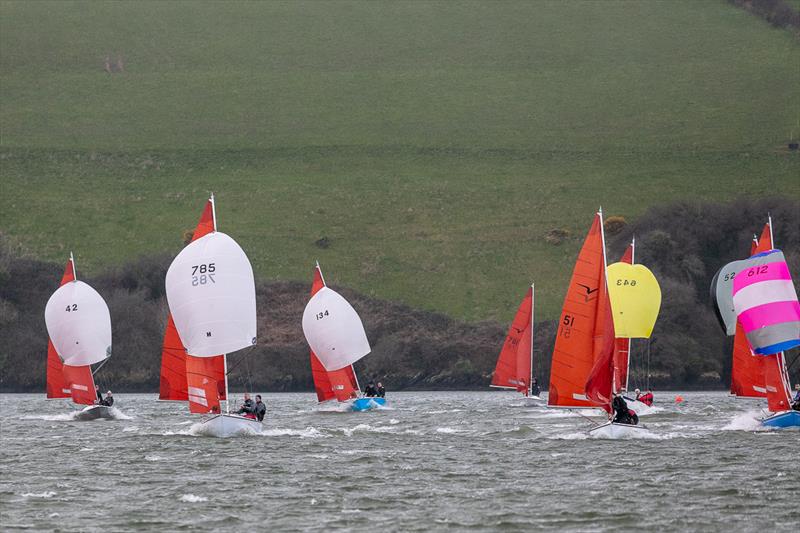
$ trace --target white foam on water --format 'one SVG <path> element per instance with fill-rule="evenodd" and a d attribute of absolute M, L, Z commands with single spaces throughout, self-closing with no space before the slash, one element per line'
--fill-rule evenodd
<path fill-rule="evenodd" d="M 139 431 L 140 429 L 139 427 L 135 426 L 127 426 L 122 429 L 123 432 L 128 432 Z"/>
<path fill-rule="evenodd" d="M 155 462 L 158 461 L 163 460 L 164 458 L 154 455 L 147 455 L 143 458 L 147 461 Z"/>
<path fill-rule="evenodd" d="M 584 440 L 589 438 L 588 433 L 584 432 L 570 432 L 572 433 L 558 434 L 547 437 L 556 440 Z"/>
<path fill-rule="evenodd" d="M 286 436 L 293 436 L 303 438 L 323 438 L 329 436 L 310 425 L 304 429 L 277 428 L 263 429 L 258 435 L 265 436 L 275 437 Z"/>
<path fill-rule="evenodd" d="M 57 493 L 53 491 L 46 491 L 39 493 L 22 493 L 21 496 L 25 498 L 31 498 L 48 499 L 54 497 Z"/>
<path fill-rule="evenodd" d="M 85 447 L 80 449 L 79 448 L 79 452 L 90 452 L 94 451 L 94 448 L 89 447 Z"/>
<path fill-rule="evenodd" d="M 359 509 L 342 509 L 340 512 L 343 514 L 353 514 L 359 513 L 363 512 Z"/>
<path fill-rule="evenodd" d="M 78 412 L 76 411 L 72 411 L 74 412 L 62 413 L 54 415 L 28 415 L 20 417 L 21 420 L 36 420 L 59 421 L 68 421 L 75 420 L 75 417 Z"/>
<path fill-rule="evenodd" d="M 466 433 L 468 431 L 455 428 L 447 427 L 438 427 L 436 430 L 437 433 L 448 434 Z"/>
<path fill-rule="evenodd" d="M 388 433 L 392 433 L 397 431 L 398 427 L 373 426 L 366 424 L 359 424 L 352 428 L 342 428 L 340 429 L 344 435 L 349 437 L 358 432 Z"/>
<path fill-rule="evenodd" d="M 318 459 L 324 460 L 329 458 L 329 455 L 325 454 L 309 454 L 308 457 Z"/>
<path fill-rule="evenodd" d="M 115 407 L 110 407 L 109 412 L 113 419 L 120 420 L 130 420 L 134 419 L 131 416 L 127 415 L 117 408 Z"/>
<path fill-rule="evenodd" d="M 180 497 L 180 501 L 185 502 L 191 503 L 195 503 L 204 502 L 208 500 L 208 498 L 191 494 L 185 494 Z"/>
<path fill-rule="evenodd" d="M 393 425 L 398 424 L 399 424 L 399 420 L 394 418 L 389 420 L 389 423 Z"/>
<path fill-rule="evenodd" d="M 735 415 L 728 424 L 720 429 L 727 431 L 763 431 L 767 429 L 761 423 L 757 417 L 761 415 L 761 411 L 747 411 L 736 415 Z"/>

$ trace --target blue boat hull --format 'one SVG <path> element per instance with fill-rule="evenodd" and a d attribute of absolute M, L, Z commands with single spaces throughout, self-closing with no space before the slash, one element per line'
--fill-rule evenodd
<path fill-rule="evenodd" d="M 372 409 L 379 407 L 385 406 L 386 402 L 386 398 L 374 397 L 366 397 L 360 398 L 354 400 L 352 404 L 352 411 L 364 411 Z"/>
<path fill-rule="evenodd" d="M 762 419 L 762 425 L 767 426 L 765 427 L 779 428 L 800 427 L 800 411 L 784 411 Z"/>

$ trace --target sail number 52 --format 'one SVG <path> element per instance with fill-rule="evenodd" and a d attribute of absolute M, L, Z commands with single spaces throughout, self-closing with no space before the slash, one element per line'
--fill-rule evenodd
<path fill-rule="evenodd" d="M 215 270 L 215 263 L 209 263 L 192 266 L 192 286 L 204 285 L 210 282 L 215 284 L 214 276 Z"/>

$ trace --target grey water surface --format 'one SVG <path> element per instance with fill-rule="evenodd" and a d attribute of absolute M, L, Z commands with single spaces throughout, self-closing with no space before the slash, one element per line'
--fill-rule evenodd
<path fill-rule="evenodd" d="M 155 401 L 155 395 L 116 395 L 117 420 L 72 421 L 73 408 L 66 400 L 45 401 L 42 395 L 0 395 L 0 441 L 2 464 L 0 475 L 0 525 L 3 530 L 122 531 L 289 531 L 293 530 L 462 531 L 562 530 L 567 531 L 795 531 L 800 520 L 800 431 L 760 431 L 753 417 L 759 415 L 761 401 L 735 400 L 724 393 L 680 393 L 686 401 L 675 404 L 675 393 L 657 393 L 658 412 L 641 419 L 650 428 L 641 438 L 615 441 L 587 438 L 588 420 L 577 414 L 527 405 L 511 392 L 412 392 L 389 394 L 389 409 L 362 413 L 339 413 L 336 406 L 317 406 L 314 394 L 265 394 L 268 415 L 261 435 L 220 440 L 195 434 L 197 418 L 181 403 Z"/>

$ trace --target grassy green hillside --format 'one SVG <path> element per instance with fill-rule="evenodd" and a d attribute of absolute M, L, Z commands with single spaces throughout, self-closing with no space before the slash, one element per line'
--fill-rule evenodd
<path fill-rule="evenodd" d="M 263 278 L 309 280 L 314 259 L 319 259 L 330 281 L 371 294 L 469 319 L 509 319 L 530 280 L 536 280 L 542 317 L 552 317 L 560 306 L 572 262 L 595 208 L 634 218 L 650 205 L 680 199 L 728 199 L 777 193 L 800 198 L 800 156 L 783 148 L 792 131 L 800 136 L 798 38 L 724 2 L 393 2 L 97 3 L 4 1 L 0 3 L 0 161 L 2 172 L 0 227 L 37 257 L 61 260 L 73 248 L 80 268 L 90 273 L 142 254 L 179 251 L 182 230 L 193 227 L 209 190 L 217 193 L 220 227 L 241 242 Z M 545 242 L 544 234 L 555 227 L 569 230 L 573 237 L 559 247 Z M 124 72 L 104 72 L 105 56 L 122 59 Z M 331 240 L 326 250 L 313 244 L 324 235 Z"/>

